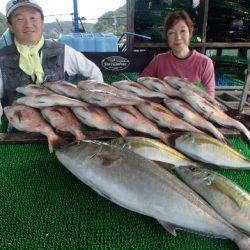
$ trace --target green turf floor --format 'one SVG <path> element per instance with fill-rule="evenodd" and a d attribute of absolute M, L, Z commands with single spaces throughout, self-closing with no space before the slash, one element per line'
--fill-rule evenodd
<path fill-rule="evenodd" d="M 60 164 L 54 154 L 49 154 L 46 144 L 35 144 L 31 145 L 0 145 L 0 191 L 1 195 L 0 210 L 0 249 L 172 249 L 238 249 L 232 241 L 209 238 L 177 230 L 177 238 L 166 233 L 156 220 L 127 210 L 112 203 L 99 195 L 82 183 Z M 250 176 L 248 171 L 226 170 L 219 171 L 246 189 L 250 192 Z M 238 139 L 232 139 L 233 144 L 240 148 L 244 154 L 250 157 L 250 148 Z"/>

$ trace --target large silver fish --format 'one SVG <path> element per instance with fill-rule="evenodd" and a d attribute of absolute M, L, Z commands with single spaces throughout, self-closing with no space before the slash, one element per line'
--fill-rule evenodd
<path fill-rule="evenodd" d="M 227 109 L 223 104 L 219 103 L 216 99 L 212 98 L 209 94 L 204 91 L 203 92 L 200 88 L 193 84 L 189 82 L 185 79 L 177 77 L 167 76 L 165 78 L 164 76 L 164 81 L 172 86 L 173 88 L 178 89 L 182 88 L 191 90 L 192 91 L 201 96 L 221 110 L 226 111 Z"/>
<path fill-rule="evenodd" d="M 131 98 L 129 95 L 128 98 L 121 97 L 120 95 L 113 92 L 102 90 L 82 90 L 81 93 L 81 97 L 83 101 L 99 106 L 104 107 L 113 107 L 123 105 L 135 105 L 139 103 L 143 102 L 145 101 L 137 96 L 135 97 L 137 98 Z"/>
<path fill-rule="evenodd" d="M 137 109 L 145 116 L 152 121 L 158 124 L 158 126 L 171 129 L 172 130 L 189 131 L 198 132 L 202 132 L 196 128 L 185 121 L 180 119 L 176 116 L 169 110 L 160 104 L 148 101 L 144 101 L 146 102 L 136 105 Z"/>
<path fill-rule="evenodd" d="M 138 83 L 133 81 L 127 80 L 120 80 L 122 81 L 113 82 L 111 85 L 123 90 L 129 91 L 141 97 L 146 98 L 166 98 L 166 95 L 162 93 L 150 90 L 141 84 Z"/>
<path fill-rule="evenodd" d="M 16 105 L 12 106 L 7 106 L 4 108 L 4 112 L 10 124 L 18 130 L 20 131 L 31 132 L 35 132 L 40 133 L 44 135 L 48 138 L 48 143 L 50 153 L 51 152 L 57 147 L 63 145 L 65 145 L 67 142 L 61 138 L 54 132 L 52 127 L 46 122 L 40 113 L 40 112 L 33 108 L 25 106 L 26 105 Z"/>
<path fill-rule="evenodd" d="M 124 127 L 130 129 L 147 134 L 148 134 L 154 137 L 159 138 L 164 142 L 167 143 L 168 141 L 168 135 L 159 130 L 156 124 L 155 124 L 145 117 L 138 111 L 133 107 L 131 106 L 121 106 L 119 107 L 109 107 L 108 106 L 107 111 L 112 118 L 118 123 Z"/>
<path fill-rule="evenodd" d="M 129 134 L 129 132 L 121 126 L 113 121 L 111 117 L 106 113 L 106 111 L 101 108 L 93 106 L 93 105 L 86 103 L 85 107 L 72 107 L 71 109 L 73 112 L 82 123 L 88 125 L 86 126 L 97 128 L 101 130 L 115 131 L 115 132 L 119 133 L 123 137 Z"/>
<path fill-rule="evenodd" d="M 139 77 L 138 79 L 137 77 L 137 82 L 143 85 L 149 89 L 157 92 L 162 93 L 168 96 L 177 97 L 179 96 L 179 91 L 167 84 L 167 83 L 160 79 L 152 77 Z"/>
<path fill-rule="evenodd" d="M 53 93 L 53 92 L 46 88 L 40 85 L 34 84 L 29 84 L 24 86 L 18 87 L 17 86 L 16 91 L 19 93 L 21 93 L 25 95 L 38 94 L 49 94 Z"/>
<path fill-rule="evenodd" d="M 175 235 L 175 228 L 182 228 L 198 232 L 205 234 L 228 238 L 234 241 L 241 250 L 250 250 L 250 238 L 238 230 L 226 221 L 220 216 L 201 198 L 187 186 L 176 177 L 146 158 L 140 156 L 129 150 L 107 145 L 103 142 L 83 141 L 79 143 L 71 145 L 57 151 L 56 155 L 60 162 L 74 174 L 78 178 L 101 195 L 109 199 L 113 202 L 125 208 L 157 219 L 165 229 Z"/>
<path fill-rule="evenodd" d="M 224 218 L 228 221 L 235 226 L 240 228 L 249 234 L 250 232 L 250 194 L 239 186 L 230 180 L 223 176 L 213 171 L 204 168 L 196 167 L 188 167 L 186 168 L 175 168 L 175 170 L 186 183 L 194 190 L 199 194 Z"/>
<path fill-rule="evenodd" d="M 76 87 L 77 86 L 69 82 L 61 80 L 62 81 L 49 82 L 45 82 L 43 85 L 54 92 L 60 95 L 66 96 L 72 98 L 81 100 L 80 93 L 81 90 Z"/>
<path fill-rule="evenodd" d="M 25 96 L 20 98 L 15 101 L 18 104 L 23 104 L 31 107 L 38 108 L 48 107 L 57 105 L 62 106 L 72 107 L 85 106 L 85 102 L 84 104 L 82 101 L 66 97 L 61 95 L 55 94 L 33 94 L 31 95 Z"/>
<path fill-rule="evenodd" d="M 164 99 L 164 104 L 176 115 L 194 126 L 199 128 L 203 130 L 206 130 L 212 134 L 218 139 L 226 143 L 226 140 L 222 133 L 210 122 L 208 121 L 204 118 L 196 111 L 189 105 L 185 102 L 181 100 L 179 100 L 173 99 L 168 97 Z"/>
<path fill-rule="evenodd" d="M 188 103 L 198 112 L 207 119 L 211 121 L 215 122 L 220 125 L 226 127 L 233 127 L 237 129 L 243 133 L 247 138 L 250 142 L 250 133 L 248 129 L 240 122 L 230 117 L 220 109 L 216 107 L 205 99 L 191 90 L 182 88 L 180 88 L 181 97 Z"/>
<path fill-rule="evenodd" d="M 82 131 L 82 127 L 80 123 L 70 109 L 66 107 L 60 106 L 54 106 L 52 107 L 46 107 L 41 110 L 41 112 L 43 116 L 52 126 L 58 130 L 65 132 L 69 132 L 75 136 L 76 140 L 82 140 L 86 137 Z"/>
<path fill-rule="evenodd" d="M 129 136 L 129 137 L 113 139 L 111 142 L 112 145 L 116 145 L 118 146 L 127 148 L 140 155 L 148 159 L 161 163 L 161 162 L 170 164 L 174 166 L 180 167 L 189 166 L 196 166 L 197 164 L 188 158 L 184 155 L 173 148 L 154 139 L 143 137 Z"/>
<path fill-rule="evenodd" d="M 177 133 L 171 136 L 172 144 L 176 149 L 192 159 L 206 163 L 218 166 L 223 168 L 242 169 L 250 169 L 250 160 L 245 157 L 232 148 L 218 140 L 212 137 L 205 134 L 190 132 L 183 133 Z"/>

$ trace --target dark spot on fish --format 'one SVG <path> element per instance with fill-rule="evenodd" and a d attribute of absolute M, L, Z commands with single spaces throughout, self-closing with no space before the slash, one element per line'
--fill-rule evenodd
<path fill-rule="evenodd" d="M 112 167 L 113 163 L 114 163 L 120 159 L 119 157 L 115 157 L 110 155 L 111 154 L 101 154 L 102 162 L 103 166 L 108 167 Z"/>
<path fill-rule="evenodd" d="M 95 97 L 92 97 L 92 100 L 100 102 L 98 101 L 102 101 L 102 99 L 99 99 Z"/>
<path fill-rule="evenodd" d="M 129 114 L 135 118 L 137 118 L 137 116 L 135 115 L 130 111 L 125 108 L 121 107 L 119 107 L 119 111 L 121 111 L 121 112 Z"/>
<path fill-rule="evenodd" d="M 160 122 L 160 119 L 158 117 L 152 116 L 153 120 L 157 122 Z"/>
<path fill-rule="evenodd" d="M 114 116 L 114 120 L 115 118 L 119 123 L 123 123 L 123 121 L 120 117 Z"/>
<path fill-rule="evenodd" d="M 18 119 L 20 124 L 23 116 L 21 111 L 19 110 L 17 111 L 14 112 L 14 117 L 15 115 Z"/>
<path fill-rule="evenodd" d="M 155 107 L 154 110 L 158 112 L 165 113 L 166 113 L 166 110 L 162 108 L 158 107 Z"/>
<path fill-rule="evenodd" d="M 64 111 L 63 113 L 60 109 L 52 108 L 51 111 L 52 112 L 60 114 L 62 116 L 64 116 Z"/>
<path fill-rule="evenodd" d="M 142 89 L 142 87 L 141 86 L 134 83 L 132 83 L 131 86 L 133 86 L 133 87 L 138 89 Z"/>

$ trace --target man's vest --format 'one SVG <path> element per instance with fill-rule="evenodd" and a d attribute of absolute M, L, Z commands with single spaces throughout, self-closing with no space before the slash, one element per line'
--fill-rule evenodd
<path fill-rule="evenodd" d="M 11 105 L 15 98 L 16 94 L 16 88 L 33 82 L 31 77 L 23 72 L 19 67 L 19 54 L 14 44 L 9 46 L 5 47 L 0 50 L 0 66 L 2 75 L 3 85 L 3 97 L 1 101 L 3 106 Z M 65 79 L 64 66 L 64 45 L 56 42 L 46 40 L 44 45 L 42 49 L 42 65 L 44 72 L 46 81 L 52 81 L 63 80 Z"/>

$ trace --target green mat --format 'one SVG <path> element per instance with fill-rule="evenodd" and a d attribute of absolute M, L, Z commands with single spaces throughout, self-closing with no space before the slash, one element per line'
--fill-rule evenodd
<path fill-rule="evenodd" d="M 156 220 L 127 210 L 116 205 L 97 194 L 75 177 L 59 163 L 54 154 L 49 154 L 47 144 L 31 145 L 0 145 L 0 190 L 1 194 L 0 211 L 0 232 L 1 238 L 0 249 L 172 249 L 237 249 L 236 245 L 228 240 L 215 239 L 197 235 L 178 230 L 176 238 L 166 233 Z M 250 176 L 248 171 L 226 170 L 218 171 L 230 178 L 250 192 Z M 241 149 L 242 153 L 250 158 L 250 147 L 239 138 L 235 138 L 230 140 L 237 149 Z"/>

